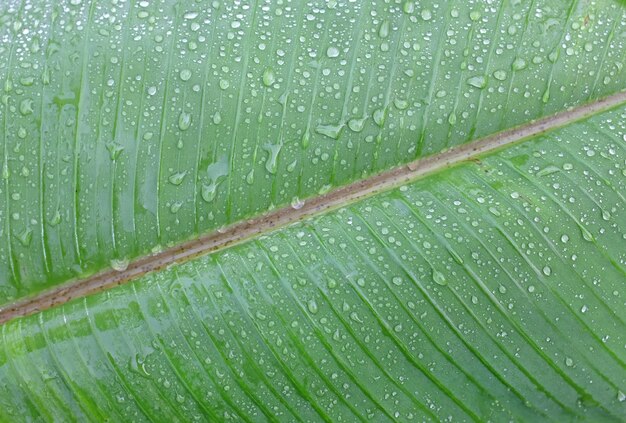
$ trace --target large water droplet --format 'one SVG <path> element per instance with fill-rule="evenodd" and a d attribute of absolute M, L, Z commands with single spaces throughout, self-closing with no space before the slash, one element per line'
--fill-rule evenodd
<path fill-rule="evenodd" d="M 177 172 L 171 175 L 170 175 L 168 179 L 170 183 L 176 186 L 177 186 L 181 185 L 187 173 L 186 171 L 180 171 L 182 172 Z"/>
<path fill-rule="evenodd" d="M 202 188 L 201 195 L 204 201 L 209 202 L 213 201 L 216 195 L 218 187 L 228 174 L 229 173 L 228 156 L 224 155 L 216 162 L 208 165 L 206 173 L 207 179 L 207 183 L 202 183 Z"/>
<path fill-rule="evenodd" d="M 487 80 L 484 76 L 478 75 L 480 76 L 469 77 L 471 78 L 467 79 L 467 83 L 471 86 L 481 89 L 485 88 L 487 84 Z"/>
<path fill-rule="evenodd" d="M 335 58 L 338 57 L 340 52 L 339 51 L 336 47 L 332 46 L 328 48 L 326 52 L 327 57 L 331 58 Z"/>
<path fill-rule="evenodd" d="M 347 124 L 350 130 L 354 131 L 355 132 L 360 132 L 363 130 L 365 123 L 366 119 L 365 117 L 360 119 L 354 118 L 349 120 Z"/>
<path fill-rule="evenodd" d="M 279 154 L 282 147 L 282 143 L 278 144 L 266 144 L 264 147 L 268 153 L 268 157 L 265 164 L 265 167 L 268 172 L 272 174 L 275 174 L 277 170 L 277 159 Z"/>
<path fill-rule="evenodd" d="M 110 267 L 119 272 L 124 271 L 128 268 L 129 264 L 130 263 L 128 259 L 125 258 L 121 259 L 111 259 L 110 262 Z"/>
<path fill-rule="evenodd" d="M 265 86 L 268 87 L 272 86 L 274 84 L 276 79 L 275 76 L 273 69 L 268 67 L 264 71 L 262 77 L 262 81 Z"/>
<path fill-rule="evenodd" d="M 192 120 L 191 114 L 190 113 L 185 111 L 181 111 L 178 121 L 178 126 L 181 131 L 185 131 L 186 130 L 190 127 Z"/>
<path fill-rule="evenodd" d="M 329 137 L 333 139 L 338 139 L 340 136 L 344 125 L 329 125 L 319 124 L 315 129 L 316 132 L 322 135 Z"/>
<path fill-rule="evenodd" d="M 188 69 L 184 69 L 180 71 L 179 75 L 180 79 L 184 81 L 188 81 L 191 77 L 192 76 L 192 72 Z"/>
<path fill-rule="evenodd" d="M 432 274 L 433 280 L 438 284 L 444 286 L 448 283 L 446 278 L 444 274 L 435 269 L 433 269 Z"/>

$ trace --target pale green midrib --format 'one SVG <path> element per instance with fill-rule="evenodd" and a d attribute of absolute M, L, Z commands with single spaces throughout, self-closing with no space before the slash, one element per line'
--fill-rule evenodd
<path fill-rule="evenodd" d="M 24 298 L 0 308 L 0 325 L 18 317 L 29 315 L 81 297 L 129 282 L 147 273 L 161 269 L 172 264 L 190 260 L 195 257 L 220 250 L 309 217 L 342 207 L 376 194 L 387 191 L 462 162 L 524 141 L 530 138 L 588 118 L 626 103 L 626 90 L 574 108 L 487 136 L 483 138 L 409 163 L 338 188 L 328 193 L 306 199 L 301 209 L 287 206 L 257 217 L 239 222 L 225 228 L 176 245 L 159 253 L 135 258 L 123 272 L 109 269 L 86 278 L 67 282 L 28 298 Z"/>

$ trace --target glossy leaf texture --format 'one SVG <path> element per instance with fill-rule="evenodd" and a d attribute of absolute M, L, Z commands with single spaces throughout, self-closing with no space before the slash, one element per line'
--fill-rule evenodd
<path fill-rule="evenodd" d="M 7 0 L 0 3 L 0 80 L 2 84 L 0 111 L 0 305 L 108 267 L 123 268 L 126 261 L 277 207 L 282 207 L 411 160 L 624 89 L 625 7 L 619 0 L 569 0 L 444 2 L 434 1 L 353 2 L 348 0 L 263 2 L 193 1 Z"/>
<path fill-rule="evenodd" d="M 626 270 L 626 107 L 616 109 L 325 214 L 119 287 L 3 325 L 0 355 L 0 412 L 2 419 L 153 421 L 235 420 L 326 421 L 624 421 L 626 371 L 624 285 Z"/>

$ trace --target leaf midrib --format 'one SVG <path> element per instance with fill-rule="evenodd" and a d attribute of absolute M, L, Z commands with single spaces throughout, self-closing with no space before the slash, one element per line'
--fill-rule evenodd
<path fill-rule="evenodd" d="M 36 313 L 97 292 L 130 282 L 150 272 L 157 271 L 173 264 L 190 260 L 201 255 L 216 252 L 279 228 L 352 203 L 410 182 L 477 157 L 524 141 L 536 136 L 582 120 L 626 103 L 626 90 L 565 111 L 520 125 L 427 157 L 422 158 L 338 188 L 327 193 L 306 199 L 301 207 L 286 206 L 181 243 L 157 253 L 136 258 L 122 271 L 108 269 L 85 278 L 72 280 L 27 298 L 23 298 L 0 308 L 0 325 L 16 318 Z"/>

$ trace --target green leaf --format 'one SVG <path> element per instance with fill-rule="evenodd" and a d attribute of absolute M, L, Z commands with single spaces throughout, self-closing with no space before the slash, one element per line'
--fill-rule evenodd
<path fill-rule="evenodd" d="M 0 355 L 0 421 L 186 421 L 199 420 L 360 421 L 458 420 L 465 421 L 622 421 L 626 413 L 626 316 L 623 287 L 626 276 L 626 99 L 623 90 L 626 8 L 617 0 L 512 2 L 251 2 L 107 2 L 79 0 L 61 4 L 41 0 L 33 3 L 10 1 L 0 5 L 0 126 L 0 237 L 0 315 L 3 322 Z"/>

